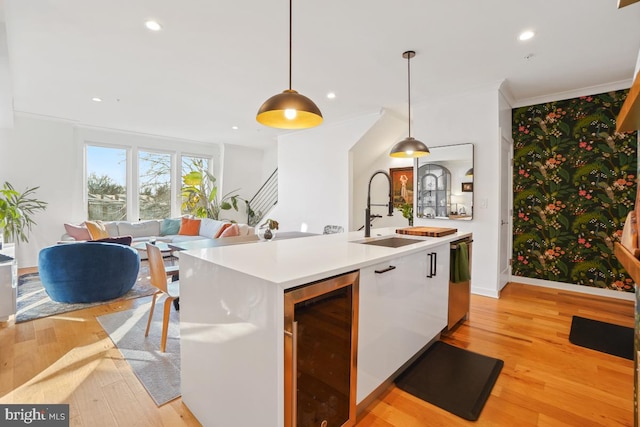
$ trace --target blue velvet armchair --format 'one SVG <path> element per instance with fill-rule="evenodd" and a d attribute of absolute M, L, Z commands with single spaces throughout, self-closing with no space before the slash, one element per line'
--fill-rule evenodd
<path fill-rule="evenodd" d="M 44 248 L 39 253 L 39 260 L 38 269 L 43 286 L 53 301 L 68 303 L 84 303 L 105 301 L 120 297 L 129 291 L 136 282 L 140 265 L 140 257 L 136 250 L 128 246 L 113 243 L 93 242 L 81 242 L 70 244 L 60 244 Z"/>

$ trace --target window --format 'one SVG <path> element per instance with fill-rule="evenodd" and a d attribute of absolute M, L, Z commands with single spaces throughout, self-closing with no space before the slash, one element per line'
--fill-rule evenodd
<path fill-rule="evenodd" d="M 208 158 L 199 157 L 191 156 L 182 156 L 182 163 L 181 176 L 183 177 L 190 172 L 204 172 L 209 171 L 210 163 Z M 188 207 L 184 206 L 185 198 L 182 198 L 183 205 L 181 209 L 181 214 L 187 214 L 191 211 Z"/>
<path fill-rule="evenodd" d="M 127 150 L 122 148 L 111 148 L 88 145 L 86 157 L 87 173 L 88 220 L 126 220 L 127 212 L 126 167 Z"/>
<path fill-rule="evenodd" d="M 165 152 L 155 151 L 141 147 L 120 145 L 121 146 L 93 145 L 87 142 L 85 146 L 86 160 L 86 172 L 85 191 L 88 196 L 87 216 L 88 220 L 99 220 L 108 221 L 127 220 L 131 221 L 169 218 L 180 213 L 182 200 L 175 196 L 180 194 L 183 183 L 182 177 L 192 171 L 209 171 L 212 165 L 212 157 L 205 155 L 184 155 L 178 150 L 163 148 Z M 137 171 L 134 175 L 129 175 L 130 170 Z"/>
<path fill-rule="evenodd" d="M 140 151 L 139 154 L 139 216 L 141 220 L 150 219 L 159 219 L 171 217 L 171 164 L 172 158 L 171 154 L 163 153 L 156 153 Z"/>

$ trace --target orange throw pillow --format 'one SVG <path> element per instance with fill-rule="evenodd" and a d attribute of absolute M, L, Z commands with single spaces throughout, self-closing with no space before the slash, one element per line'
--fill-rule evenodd
<path fill-rule="evenodd" d="M 232 223 L 224 223 L 215 234 L 214 238 L 220 238 L 224 231 L 232 225 Z"/>
<path fill-rule="evenodd" d="M 182 217 L 181 221 L 181 225 L 178 234 L 180 235 L 197 236 L 199 232 L 200 225 L 201 219 L 194 219 Z"/>
<path fill-rule="evenodd" d="M 240 234 L 239 226 L 236 224 L 234 224 L 226 228 L 220 236 L 220 238 L 228 237 L 232 237 L 239 236 Z"/>

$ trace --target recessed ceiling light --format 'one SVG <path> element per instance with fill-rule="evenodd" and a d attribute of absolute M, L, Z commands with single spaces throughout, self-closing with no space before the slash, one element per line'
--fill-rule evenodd
<path fill-rule="evenodd" d="M 239 129 L 238 126 L 232 126 L 233 131 L 234 130 L 238 130 Z"/>
<path fill-rule="evenodd" d="M 336 94 L 334 92 L 330 92 L 327 94 L 327 98 L 330 99 L 334 99 L 336 98 Z"/>
<path fill-rule="evenodd" d="M 145 22 L 145 24 L 146 28 L 152 31 L 159 31 L 163 28 L 162 27 L 157 21 L 151 20 L 149 20 Z"/>
<path fill-rule="evenodd" d="M 521 33 L 518 38 L 522 41 L 528 40 L 534 37 L 535 33 L 532 31 L 531 31 L 528 30 Z"/>
<path fill-rule="evenodd" d="M 102 102 L 102 99 L 98 97 L 94 97 L 93 96 L 92 101 L 97 102 Z"/>

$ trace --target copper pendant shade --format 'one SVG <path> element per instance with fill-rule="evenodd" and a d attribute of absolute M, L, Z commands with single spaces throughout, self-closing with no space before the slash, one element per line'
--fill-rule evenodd
<path fill-rule="evenodd" d="M 416 139 L 411 136 L 411 98 L 410 59 L 415 56 L 415 51 L 405 51 L 402 56 L 408 61 L 408 124 L 409 128 L 408 137 L 394 145 L 389 154 L 391 157 L 398 158 L 413 158 L 425 156 L 431 153 L 428 148 L 423 142 Z"/>
<path fill-rule="evenodd" d="M 289 3 L 289 89 L 285 90 L 281 93 L 273 96 L 264 102 L 259 109 L 256 119 L 259 123 L 271 127 L 285 129 L 302 129 L 314 127 L 322 123 L 323 119 L 322 115 L 319 109 L 313 101 L 307 97 L 299 93 L 291 88 L 292 74 L 292 0 Z"/>

